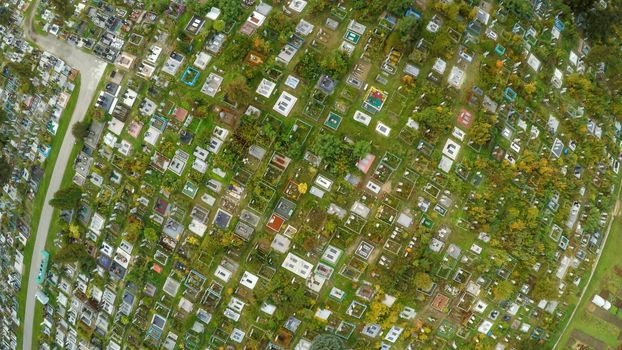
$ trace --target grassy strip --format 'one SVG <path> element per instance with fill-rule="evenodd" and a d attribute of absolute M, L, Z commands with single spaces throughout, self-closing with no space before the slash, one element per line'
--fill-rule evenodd
<path fill-rule="evenodd" d="M 39 224 L 41 214 L 48 188 L 59 153 L 75 109 L 78 99 L 81 84 L 80 75 L 75 82 L 75 87 L 66 107 L 61 116 L 56 134 L 53 138 L 51 153 L 45 163 L 45 169 L 44 176 L 40 182 L 38 190 L 32 203 L 31 228 L 31 239 L 28 240 L 23 252 L 25 265 L 22 277 L 21 287 L 17 297 L 19 307 L 18 314 L 21 320 L 24 320 L 28 280 L 31 266 L 29 264 L 32 258 L 35 239 Z M 23 339 L 18 336 L 18 348 L 21 348 Z M 19 325 L 18 334 L 23 334 L 23 324 Z"/>

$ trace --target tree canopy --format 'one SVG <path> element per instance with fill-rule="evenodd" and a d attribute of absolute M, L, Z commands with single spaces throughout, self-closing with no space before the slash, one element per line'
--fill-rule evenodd
<path fill-rule="evenodd" d="M 226 96 L 227 100 L 236 104 L 241 103 L 247 102 L 251 96 L 251 92 L 249 88 L 245 78 L 240 75 L 230 82 L 224 89 Z"/>
<path fill-rule="evenodd" d="M 50 205 L 58 209 L 73 209 L 77 206 L 82 195 L 82 191 L 81 188 L 74 184 L 73 184 L 68 187 L 60 190 L 55 193 L 53 197 L 49 202 Z"/>
<path fill-rule="evenodd" d="M 344 349 L 343 345 L 340 339 L 334 335 L 330 334 L 322 334 L 324 335 L 319 335 L 315 337 L 309 350 L 340 350 Z"/>
<path fill-rule="evenodd" d="M 0 25 L 7 26 L 11 23 L 12 15 L 11 17 L 11 12 L 8 7 L 0 7 Z"/>
<path fill-rule="evenodd" d="M 5 157 L 0 157 L 0 187 L 4 186 L 10 179 L 11 174 L 13 170 L 11 166 L 8 162 Z"/>
<path fill-rule="evenodd" d="M 433 138 L 440 134 L 449 130 L 452 122 L 451 115 L 448 110 L 440 107 L 429 107 L 425 108 L 421 111 L 414 114 L 413 119 L 419 123 L 424 134 L 431 138 Z"/>
<path fill-rule="evenodd" d="M 77 139 L 82 139 L 86 138 L 89 134 L 90 128 L 90 122 L 85 120 L 78 122 L 74 124 L 72 128 L 72 132 L 73 136 Z"/>
<path fill-rule="evenodd" d="M 314 82 L 323 74 L 327 75 L 333 78 L 338 79 L 347 73 L 349 65 L 349 59 L 346 53 L 337 51 L 324 55 L 320 55 L 318 52 L 310 50 L 303 55 L 296 66 L 296 71 L 301 77 L 309 82 Z"/>
<path fill-rule="evenodd" d="M 330 133 L 326 133 L 318 136 L 311 147 L 312 152 L 321 157 L 323 162 L 328 168 L 330 172 L 336 175 L 341 175 L 353 167 L 358 159 L 352 146 L 340 139 L 337 135 Z"/>
<path fill-rule="evenodd" d="M 80 269 L 83 273 L 89 273 L 95 268 L 96 264 L 96 260 L 92 256 L 88 254 L 84 244 L 78 242 L 74 243 L 70 243 L 65 245 L 61 248 L 53 255 L 52 259 L 56 262 L 64 264 L 67 263 L 79 263 Z"/>
<path fill-rule="evenodd" d="M 419 288 L 423 290 L 427 290 L 432 286 L 433 282 L 433 281 L 428 273 L 422 272 L 418 272 L 417 274 L 416 272 L 414 279 L 415 285 Z"/>

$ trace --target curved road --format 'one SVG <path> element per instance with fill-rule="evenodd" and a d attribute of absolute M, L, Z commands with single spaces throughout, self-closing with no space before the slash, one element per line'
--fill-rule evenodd
<path fill-rule="evenodd" d="M 30 6 L 35 6 L 34 10 L 30 12 L 29 18 L 24 21 L 24 36 L 42 49 L 51 53 L 79 71 L 81 76 L 81 85 L 76 105 L 73 113 L 58 156 L 44 201 L 34 245 L 32 259 L 29 263 L 30 270 L 27 282 L 27 292 L 23 332 L 23 350 L 32 350 L 32 342 L 34 315 L 38 286 L 35 281 L 41 260 L 40 252 L 44 249 L 53 213 L 53 209 L 48 203 L 60 186 L 66 168 L 71 160 L 70 155 L 76 139 L 71 131 L 73 125 L 83 119 L 96 92 L 98 84 L 103 75 L 107 63 L 67 43 L 49 35 L 43 36 L 35 33 L 32 24 L 32 19 L 39 1 L 35 0 Z"/>

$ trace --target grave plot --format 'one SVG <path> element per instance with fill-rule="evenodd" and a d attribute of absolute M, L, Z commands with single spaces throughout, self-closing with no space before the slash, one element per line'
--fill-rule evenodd
<path fill-rule="evenodd" d="M 347 218 L 343 224 L 344 227 L 358 234 L 360 234 L 365 226 L 367 222 L 368 221 L 359 216 L 355 214 L 350 214 Z"/>
<path fill-rule="evenodd" d="M 249 202 L 249 207 L 254 210 L 260 213 L 265 213 L 266 209 L 273 198 L 276 191 L 274 188 L 267 183 L 260 181 L 255 187 L 252 191 Z"/>

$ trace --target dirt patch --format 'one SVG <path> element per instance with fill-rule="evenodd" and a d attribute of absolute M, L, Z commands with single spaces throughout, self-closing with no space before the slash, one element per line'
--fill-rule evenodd
<path fill-rule="evenodd" d="M 392 189 L 392 186 L 391 181 L 387 181 L 381 188 L 381 190 L 385 193 L 390 193 Z"/>
<path fill-rule="evenodd" d="M 595 312 L 593 311 L 597 308 L 596 307 L 593 303 L 590 303 L 586 308 L 590 313 Z"/>
<path fill-rule="evenodd" d="M 618 329 L 618 330 L 622 329 L 622 319 L 619 318 L 615 315 L 606 310 L 597 307 L 594 311 L 591 311 L 592 314 L 611 324 L 615 325 Z"/>
<path fill-rule="evenodd" d="M 607 350 L 607 345 L 603 342 L 581 331 L 577 330 L 573 330 L 570 338 L 565 347 L 574 350 Z"/>

